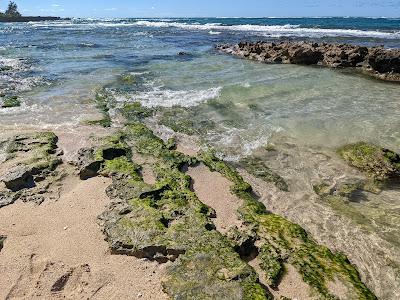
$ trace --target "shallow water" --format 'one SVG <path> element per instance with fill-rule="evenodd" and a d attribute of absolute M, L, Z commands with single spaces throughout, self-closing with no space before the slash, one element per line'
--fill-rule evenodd
<path fill-rule="evenodd" d="M 92 102 L 94 89 L 107 85 L 117 90 L 121 88 L 116 82 L 117 75 L 131 72 L 136 77 L 131 86 L 124 85 L 122 101 L 141 101 L 143 105 L 169 107 L 173 106 L 192 107 L 200 112 L 193 117 L 201 119 L 210 118 L 218 125 L 206 136 L 209 142 L 226 146 L 234 157 L 249 153 L 258 146 L 264 144 L 277 132 L 284 133 L 299 142 L 333 147 L 350 141 L 368 140 L 399 150 L 400 140 L 399 125 L 400 85 L 385 83 L 349 72 L 297 66 L 268 65 L 245 61 L 218 54 L 212 49 L 216 44 L 224 42 L 236 42 L 242 39 L 278 39 L 282 38 L 344 41 L 369 45 L 383 44 L 389 47 L 400 47 L 400 19 L 327 18 L 321 19 L 198 19 L 140 20 L 135 19 L 117 20 L 81 20 L 19 24 L 0 24 L 0 58 L 14 68 L 1 78 L 1 84 L 13 80 L 15 87 L 8 92 L 16 91 L 23 99 L 23 107 L 0 111 L 2 124 L 72 125 L 94 117 L 97 113 Z M 188 52 L 183 57 L 176 54 L 181 51 Z M 213 105 L 206 104 L 211 100 Z"/>

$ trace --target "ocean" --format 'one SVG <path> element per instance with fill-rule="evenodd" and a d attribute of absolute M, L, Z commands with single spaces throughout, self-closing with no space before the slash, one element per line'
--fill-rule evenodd
<path fill-rule="evenodd" d="M 400 48 L 400 19 L 370 18 L 213 18 L 209 19 L 76 19 L 69 21 L 10 24 L 0 24 L 0 64 L 11 66 L 9 71 L 1 74 L 0 86 L 10 93 L 17 92 L 23 100 L 21 107 L 0 111 L 2 124 L 27 124 L 39 126 L 77 124 L 92 116 L 95 111 L 92 101 L 94 90 L 106 86 L 122 93 L 120 101 L 140 101 L 144 106 L 158 107 L 194 107 L 200 111 L 197 118 L 212 118 L 221 125 L 207 135 L 207 141 L 232 147 L 232 156 L 248 154 L 277 132 L 286 132 L 289 136 L 315 144 L 332 145 L 357 140 L 370 140 L 398 150 L 400 142 L 399 126 L 400 86 L 365 78 L 347 71 L 280 65 L 266 65 L 244 61 L 218 54 L 213 48 L 219 43 L 234 43 L 244 40 L 306 40 L 360 44 L 369 46 L 380 45 L 390 48 Z M 130 87 L 118 85 L 118 75 L 132 73 L 136 80 Z M 222 112 L 215 108 L 214 101 L 229 107 Z M 232 119 L 237 123 L 231 128 L 229 124 Z M 189 55 L 178 56 L 179 51 Z M 252 128 L 250 135 L 247 128 Z"/>

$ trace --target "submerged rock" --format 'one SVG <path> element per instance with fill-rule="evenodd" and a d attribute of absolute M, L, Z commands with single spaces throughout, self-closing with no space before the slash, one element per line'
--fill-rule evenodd
<path fill-rule="evenodd" d="M 276 187 L 283 191 L 288 191 L 289 189 L 288 185 L 284 179 L 276 173 L 269 168 L 262 159 L 254 157 L 248 157 L 248 158 L 241 160 L 240 163 L 245 169 L 248 172 L 256 177 L 268 182 L 274 183 Z"/>
<path fill-rule="evenodd" d="M 338 154 L 347 162 L 352 166 L 355 167 L 364 172 L 369 176 L 378 181 L 386 181 L 392 179 L 400 179 L 400 158 L 399 154 L 387 149 L 371 144 L 360 142 L 355 144 L 345 145 L 337 150 Z"/>
<path fill-rule="evenodd" d="M 261 269 L 265 272 L 266 280 L 271 287 L 276 287 L 285 274 L 285 265 L 288 264 L 294 267 L 301 274 L 303 281 L 311 287 L 316 294 L 318 299 L 336 299 L 340 297 L 329 284 L 337 279 L 346 286 L 346 299 L 376 299 L 375 295 L 364 285 L 357 270 L 342 253 L 334 253 L 327 248 L 314 242 L 304 229 L 282 217 L 269 213 L 264 205 L 254 197 L 251 186 L 243 179 L 237 171 L 217 158 L 212 152 L 203 152 L 199 158 L 213 171 L 217 171 L 233 182 L 232 192 L 243 201 L 243 205 L 238 212 L 244 224 L 250 225 L 253 232 L 252 239 L 257 241 L 256 246 Z M 235 241 L 244 241 L 236 235 Z M 244 232 L 244 237 L 249 236 L 248 232 Z"/>
<path fill-rule="evenodd" d="M 241 57 L 268 63 L 278 63 L 308 65 L 317 65 L 335 68 L 357 68 L 367 72 L 380 79 L 392 81 L 400 81 L 400 50 L 389 49 L 385 49 L 381 47 L 373 47 L 369 48 L 355 45 L 343 44 L 312 43 L 308 42 L 282 42 L 278 43 L 260 42 L 251 43 L 247 42 L 242 42 L 236 45 L 220 45 L 216 48 L 225 53 Z"/>
<path fill-rule="evenodd" d="M 18 107 L 22 104 L 21 103 L 17 96 L 12 96 L 10 97 L 9 97 L 4 100 L 3 101 L 1 105 L 2 108 L 7 108 Z"/>

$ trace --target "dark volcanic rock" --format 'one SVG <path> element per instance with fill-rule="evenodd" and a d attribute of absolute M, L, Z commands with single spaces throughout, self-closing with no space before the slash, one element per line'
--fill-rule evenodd
<path fill-rule="evenodd" d="M 357 68 L 367 72 L 376 77 L 384 80 L 395 81 L 400 81 L 400 50 L 391 50 L 380 47 L 375 47 L 369 48 L 360 46 L 345 44 L 336 44 L 300 42 L 282 42 L 277 44 L 273 43 L 261 42 L 252 43 L 242 42 L 237 45 L 220 45 L 216 48 L 225 53 L 241 57 L 268 63 L 278 63 L 308 65 L 317 65 L 335 68 Z"/>
<path fill-rule="evenodd" d="M 5 236 L 1 236 L 0 234 L 0 252 L 2 250 L 4 241 L 5 241 L 6 237 Z"/>
<path fill-rule="evenodd" d="M 20 166 L 6 173 L 1 179 L 5 184 L 7 188 L 14 192 L 27 188 L 31 188 L 35 186 L 35 183 L 30 169 L 24 166 Z"/>
<path fill-rule="evenodd" d="M 103 161 L 98 161 L 94 159 L 94 149 L 90 148 L 83 148 L 85 149 L 80 149 L 78 153 L 78 159 L 79 175 L 81 180 L 86 180 L 97 176 L 101 166 L 102 162 Z"/>

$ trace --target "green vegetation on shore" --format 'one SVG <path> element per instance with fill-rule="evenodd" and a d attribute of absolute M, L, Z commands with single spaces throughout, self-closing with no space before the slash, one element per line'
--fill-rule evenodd
<path fill-rule="evenodd" d="M 8 18 L 12 19 L 13 18 L 17 18 L 21 17 L 21 15 L 18 10 L 18 7 L 16 3 L 12 1 L 10 1 L 8 5 L 7 9 L 4 14 L 0 12 L 0 18 Z"/>

